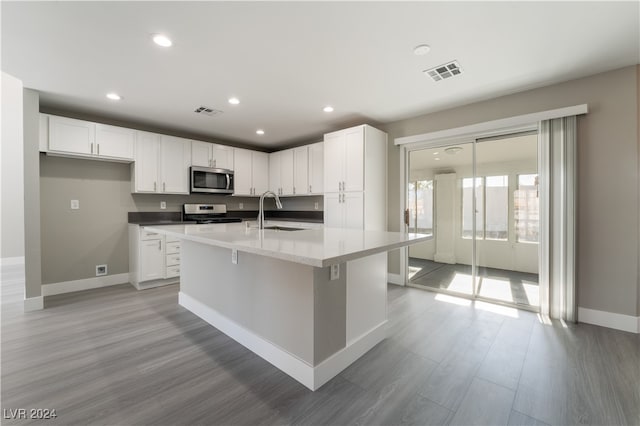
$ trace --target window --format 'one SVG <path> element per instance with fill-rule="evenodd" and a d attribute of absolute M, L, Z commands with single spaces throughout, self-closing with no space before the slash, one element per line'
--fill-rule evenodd
<path fill-rule="evenodd" d="M 409 202 L 410 218 L 409 228 L 414 232 L 433 235 L 433 180 L 420 180 L 409 183 L 409 191 L 408 198 Z"/>
<path fill-rule="evenodd" d="M 514 195 L 514 212 L 516 228 L 516 242 L 538 243 L 539 239 L 539 207 L 538 178 L 538 174 L 523 174 L 518 176 L 518 186 Z"/>
<path fill-rule="evenodd" d="M 473 178 L 462 178 L 462 238 L 471 238 L 473 234 L 473 197 L 476 196 L 476 239 L 508 240 L 508 176 L 475 177 L 475 185 Z"/>

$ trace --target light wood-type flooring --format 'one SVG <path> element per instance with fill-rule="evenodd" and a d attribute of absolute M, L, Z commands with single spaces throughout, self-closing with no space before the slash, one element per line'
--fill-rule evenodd
<path fill-rule="evenodd" d="M 275 425 L 298 424 L 321 425 L 545 425 L 640 425 L 640 336 L 589 325 L 542 324 L 534 313 L 454 298 L 412 288 L 388 286 L 389 337 L 316 392 L 311 391 L 177 304 L 178 285 L 141 291 L 122 285 L 46 298 L 44 311 L 22 313 L 21 278 L 9 268 L 4 268 L 2 286 L 2 409 L 56 408 L 58 417 L 52 421 L 15 421 L 3 419 L 2 424 L 91 425 Z"/>

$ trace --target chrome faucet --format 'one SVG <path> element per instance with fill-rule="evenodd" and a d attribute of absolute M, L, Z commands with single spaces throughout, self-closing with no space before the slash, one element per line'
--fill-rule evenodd
<path fill-rule="evenodd" d="M 266 191 L 261 195 L 259 205 L 259 214 L 257 220 L 259 229 L 264 229 L 264 198 L 269 195 L 274 197 L 275 199 L 276 206 L 278 209 L 282 209 L 282 204 L 277 194 L 271 191 Z"/>

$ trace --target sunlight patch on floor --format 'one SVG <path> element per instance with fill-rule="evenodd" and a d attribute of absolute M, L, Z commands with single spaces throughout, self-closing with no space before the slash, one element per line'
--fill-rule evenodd
<path fill-rule="evenodd" d="M 471 300 L 456 297 L 447 295 L 445 294 L 439 294 L 435 296 L 435 300 L 443 302 L 450 303 L 462 306 L 470 306 L 472 302 Z"/>
<path fill-rule="evenodd" d="M 420 267 L 415 267 L 409 266 L 408 269 L 408 278 L 409 280 L 413 278 L 413 276 L 417 274 L 421 269 Z"/>
<path fill-rule="evenodd" d="M 480 289 L 480 295 L 484 297 L 507 302 L 513 303 L 514 301 L 513 295 L 511 289 L 511 285 L 509 280 L 483 277 Z"/>
<path fill-rule="evenodd" d="M 446 288 L 451 291 L 467 294 L 472 294 L 472 276 L 468 274 L 456 273 L 451 281 Z"/>
<path fill-rule="evenodd" d="M 522 285 L 530 305 L 535 306 L 540 306 L 539 295 L 539 284 L 533 284 L 523 283 Z"/>

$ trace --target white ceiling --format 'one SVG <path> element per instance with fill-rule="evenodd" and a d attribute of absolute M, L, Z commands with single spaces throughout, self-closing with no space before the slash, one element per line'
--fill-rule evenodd
<path fill-rule="evenodd" d="M 22 80 L 25 86 L 41 91 L 41 103 L 52 108 L 83 112 L 269 148 L 320 138 L 322 134 L 352 124 L 389 122 L 441 109 L 639 63 L 639 2 L 530 2 L 54 2 L 2 2 L 2 69 Z M 435 83 L 421 71 L 456 59 L 464 71 L 461 76 Z M 149 40 L 152 33 L 165 33 L 173 39 L 174 47 L 161 49 Z M 192 112 L 202 105 L 225 111 L 221 116 L 207 117 Z M 414 56 L 413 46 L 427 42 L 432 51 L 425 56 Z M 107 92 L 116 91 L 125 98 L 117 103 L 105 98 Z M 242 104 L 233 107 L 226 102 L 230 96 L 237 96 Z M 336 108 L 330 115 L 321 110 L 328 103 Z M 264 128 L 266 135 L 255 135 L 256 128 Z"/>

